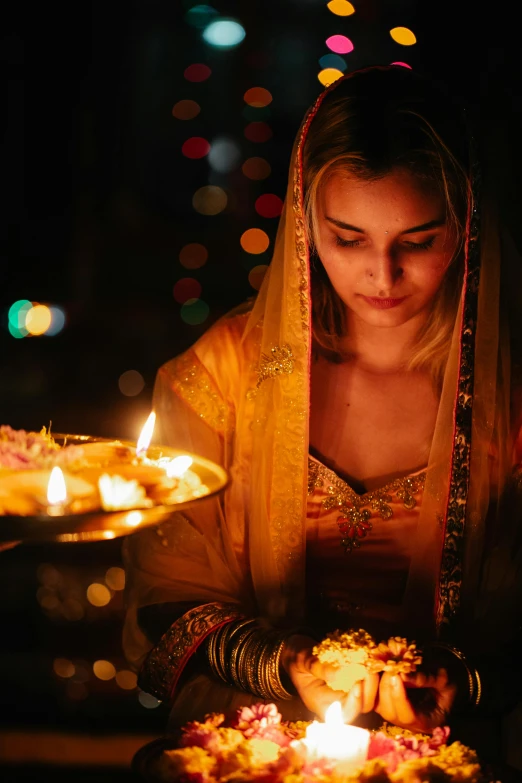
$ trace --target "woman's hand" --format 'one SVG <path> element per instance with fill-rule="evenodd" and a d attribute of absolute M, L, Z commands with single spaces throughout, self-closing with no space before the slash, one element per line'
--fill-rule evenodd
<path fill-rule="evenodd" d="M 317 641 L 307 636 L 293 635 L 287 639 L 282 657 L 282 665 L 301 699 L 308 709 L 323 719 L 327 708 L 335 701 L 340 701 L 345 722 L 352 722 L 359 714 L 371 711 L 375 705 L 379 681 L 378 675 L 370 675 L 362 681 L 357 682 L 349 692 L 333 690 L 326 683 L 335 672 L 334 666 L 320 663 L 317 657 L 313 655 L 313 648 Z"/>
<path fill-rule="evenodd" d="M 393 675 L 387 672 L 382 674 L 379 685 L 377 702 L 375 710 L 385 721 L 410 730 L 429 734 L 435 727 L 445 725 L 457 698 L 459 690 L 456 677 L 450 674 L 450 666 L 444 666 L 433 663 L 426 667 L 422 667 L 412 674 Z"/>

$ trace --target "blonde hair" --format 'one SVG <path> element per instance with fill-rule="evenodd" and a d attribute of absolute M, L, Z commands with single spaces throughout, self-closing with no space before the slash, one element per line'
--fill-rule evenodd
<path fill-rule="evenodd" d="M 405 169 L 440 191 L 444 197 L 448 222 L 454 227 L 460 240 L 443 282 L 433 301 L 430 317 L 419 336 L 407 368 L 428 370 L 436 386 L 441 385 L 459 301 L 463 275 L 462 253 L 465 230 L 467 206 L 472 195 L 468 173 L 466 134 L 456 115 L 431 85 L 402 68 L 376 69 L 352 75 L 327 95 L 311 123 L 305 143 L 303 171 L 306 227 L 311 255 L 312 275 L 313 336 L 315 350 L 335 362 L 346 358 L 341 346 L 346 333 L 346 307 L 333 287 L 318 256 L 315 239 L 318 235 L 318 199 L 329 178 L 338 172 L 366 180 L 374 180 L 385 176 L 395 169 Z"/>

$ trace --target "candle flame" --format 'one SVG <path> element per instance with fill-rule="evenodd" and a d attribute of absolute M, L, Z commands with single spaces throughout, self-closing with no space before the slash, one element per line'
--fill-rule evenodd
<path fill-rule="evenodd" d="M 335 760 L 337 771 L 341 774 L 350 774 L 359 765 L 363 764 L 366 759 L 369 740 L 369 732 L 361 728 L 345 724 L 343 718 L 341 703 L 337 701 L 331 704 L 326 711 L 324 724 L 314 720 L 306 729 L 306 735 L 302 742 L 307 749 L 308 755 L 312 758 L 323 757 Z"/>
<path fill-rule="evenodd" d="M 334 729 L 339 726 L 344 724 L 342 713 L 341 703 L 339 701 L 335 701 L 328 707 L 325 713 L 324 721 L 330 728 Z"/>
<path fill-rule="evenodd" d="M 50 505 L 60 504 L 65 502 L 67 498 L 67 493 L 65 481 L 63 473 L 60 467 L 56 466 L 52 469 L 48 484 L 47 493 L 47 500 Z"/>
<path fill-rule="evenodd" d="M 144 452 L 146 452 L 151 442 L 155 424 L 156 416 L 155 412 L 153 410 L 149 415 L 149 416 L 142 430 L 137 442 L 136 452 L 137 456 Z"/>
<path fill-rule="evenodd" d="M 189 468 L 192 464 L 193 460 L 190 456 L 180 456 L 173 459 L 167 464 L 166 469 L 166 473 L 168 478 L 179 477 L 183 475 Z"/>

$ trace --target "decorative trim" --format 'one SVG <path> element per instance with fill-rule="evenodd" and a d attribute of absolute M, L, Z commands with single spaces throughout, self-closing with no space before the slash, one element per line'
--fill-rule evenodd
<path fill-rule="evenodd" d="M 225 433 L 229 419 L 229 410 L 211 376 L 192 349 L 189 350 L 172 360 L 171 365 L 173 374 L 172 387 L 176 394 L 184 400 L 212 429 L 220 434 Z"/>
<path fill-rule="evenodd" d="M 474 356 L 480 272 L 480 250 L 478 238 L 480 225 L 479 205 L 480 174 L 471 139 L 472 163 L 471 167 L 472 191 L 471 204 L 468 211 L 465 256 L 464 300 L 460 339 L 460 356 L 454 417 L 453 448 L 449 491 L 445 517 L 443 545 L 438 590 L 435 608 L 435 618 L 438 631 L 454 622 L 459 613 L 462 577 L 462 565 L 464 553 L 464 540 L 470 470 L 473 395 L 474 391 Z"/>
<path fill-rule="evenodd" d="M 310 459 L 308 463 L 308 494 L 312 495 L 316 488 L 322 488 L 326 482 L 327 497 L 323 500 L 321 505 L 325 510 L 338 509 L 341 515 L 336 520 L 342 536 L 341 543 L 347 554 L 360 547 L 362 539 L 372 530 L 371 516 L 378 516 L 386 521 L 394 515 L 390 504 L 394 495 L 402 502 L 405 509 L 410 510 L 418 504 L 415 495 L 424 487 L 426 472 L 393 480 L 381 488 L 359 495 L 333 471 L 321 464 Z"/>
<path fill-rule="evenodd" d="M 141 689 L 153 695 L 161 701 L 169 701 L 173 699 L 176 686 L 185 667 L 190 658 L 211 632 L 228 623 L 245 617 L 238 610 L 236 604 L 230 604 L 214 602 L 199 606 L 186 613 L 170 627 L 150 653 L 143 664 L 138 677 L 138 684 Z"/>
<path fill-rule="evenodd" d="M 247 398 L 252 399 L 263 381 L 285 374 L 292 374 L 294 370 L 294 358 L 291 346 L 288 344 L 281 346 L 277 345 L 271 348 L 269 355 L 262 353 L 260 359 L 257 371 L 257 378 L 256 387 L 247 393 Z"/>

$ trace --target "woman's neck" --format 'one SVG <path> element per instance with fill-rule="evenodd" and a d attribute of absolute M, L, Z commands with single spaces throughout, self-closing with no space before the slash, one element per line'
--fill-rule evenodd
<path fill-rule="evenodd" d="M 411 358 L 414 345 L 418 336 L 420 329 L 426 321 L 423 313 L 399 326 L 387 327 L 378 327 L 368 324 L 350 312 L 347 319 L 347 336 L 343 342 L 343 352 L 350 356 L 359 369 L 378 374 L 388 374 L 403 371 Z"/>

